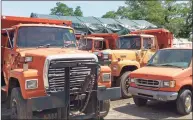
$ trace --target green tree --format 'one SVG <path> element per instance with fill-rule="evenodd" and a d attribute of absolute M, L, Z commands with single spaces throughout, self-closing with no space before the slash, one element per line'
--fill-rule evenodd
<path fill-rule="evenodd" d="M 68 7 L 66 4 L 59 2 L 57 2 L 56 5 L 57 6 L 51 9 L 51 13 L 49 14 L 54 15 L 70 16 L 73 16 L 74 15 L 73 8 Z"/>
<path fill-rule="evenodd" d="M 83 12 L 81 11 L 81 7 L 79 6 L 77 6 L 74 12 L 74 15 L 77 16 L 83 16 Z"/>
<path fill-rule="evenodd" d="M 115 11 L 111 11 L 107 12 L 104 16 L 103 14 L 102 18 L 117 18 L 116 13 Z"/>
<path fill-rule="evenodd" d="M 111 16 L 121 18 L 126 18 L 134 20 L 146 20 L 158 26 L 159 27 L 164 27 L 172 32 L 178 37 L 188 37 L 192 27 L 192 0 L 191 0 L 188 2 L 181 1 L 180 3 L 176 0 L 159 0 L 151 1 L 143 0 L 145 1 L 139 0 L 134 0 L 136 1 L 130 0 L 125 2 L 125 6 L 120 6 L 117 11 L 113 12 L 110 11 L 110 13 L 108 12 L 104 15 L 107 17 Z M 107 15 L 107 13 L 109 14 L 111 15 Z"/>

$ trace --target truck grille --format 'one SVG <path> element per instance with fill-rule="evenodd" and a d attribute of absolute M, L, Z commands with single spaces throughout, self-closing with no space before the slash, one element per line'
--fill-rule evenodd
<path fill-rule="evenodd" d="M 66 60 L 66 59 L 61 60 L 63 59 L 59 60 L 51 60 L 50 63 L 48 71 L 48 78 L 49 88 L 49 92 L 64 91 L 64 87 L 66 79 L 65 76 L 65 68 L 68 67 L 70 68 L 69 73 L 68 72 L 69 76 L 70 91 L 71 93 L 76 92 L 80 92 L 82 86 L 85 81 L 86 77 L 91 74 L 95 74 L 94 75 L 96 78 L 95 73 L 96 72 L 92 72 L 92 68 L 88 66 L 84 65 L 77 65 L 80 64 L 92 62 L 91 59 L 80 59 L 76 60 L 74 59 Z M 94 78 L 93 81 L 95 80 Z"/>
<path fill-rule="evenodd" d="M 155 88 L 159 88 L 160 84 L 161 83 L 157 80 L 146 80 L 142 79 L 138 79 L 136 80 L 136 84 L 137 86 L 146 87 Z"/>

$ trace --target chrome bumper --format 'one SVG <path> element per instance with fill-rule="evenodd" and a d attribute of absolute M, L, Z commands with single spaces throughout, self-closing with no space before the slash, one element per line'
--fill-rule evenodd
<path fill-rule="evenodd" d="M 140 97 L 146 99 L 151 99 L 161 101 L 169 101 L 176 100 L 178 95 L 178 92 L 168 92 L 158 91 L 148 90 L 142 89 L 131 87 L 130 88 L 129 86 L 128 91 L 134 96 Z"/>

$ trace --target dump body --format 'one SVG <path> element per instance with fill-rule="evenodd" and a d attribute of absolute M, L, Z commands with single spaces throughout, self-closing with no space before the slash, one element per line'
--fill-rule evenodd
<path fill-rule="evenodd" d="M 100 104 L 109 104 L 109 99 L 115 98 L 119 97 L 119 88 L 107 88 L 109 81 L 98 81 L 98 75 L 103 75 L 99 70 L 100 67 L 98 63 L 98 59 L 96 55 L 85 51 L 76 50 L 76 41 L 74 31 L 74 29 L 68 26 L 64 26 L 63 21 L 17 17 L 4 16 L 2 19 L 3 28 L 1 31 L 2 39 L 3 43 L 1 47 L 3 57 L 1 59 L 2 74 L 1 84 L 5 99 L 2 98 L 4 100 L 11 104 L 11 112 L 15 112 L 13 109 L 18 107 L 16 103 L 18 103 L 20 108 L 16 113 L 11 113 L 11 115 L 17 114 L 12 118 L 27 119 L 32 118 L 34 111 L 41 111 L 53 109 L 58 115 L 60 112 L 65 113 L 56 117 L 58 118 L 73 119 L 74 116 L 70 116 L 71 110 L 79 111 L 86 114 L 82 116 L 78 114 L 74 117 L 92 118 L 98 116 L 105 117 L 108 112 L 108 108 L 104 108 L 106 112 L 101 113 L 101 111 L 97 109 Z M 111 69 L 103 67 L 101 71 L 105 73 Z M 67 21 L 66 24 L 70 24 L 72 23 Z M 8 96 L 12 99 L 6 99 Z M 98 105 L 97 101 L 101 101 Z M 45 24 L 38 24 L 40 23 L 47 23 Z M 105 99 L 107 102 L 103 103 Z M 84 104 L 79 105 L 80 102 Z"/>
<path fill-rule="evenodd" d="M 174 36 L 173 35 L 169 30 L 163 29 L 151 29 L 147 30 L 143 30 L 133 31 L 129 34 L 147 34 L 156 36 L 158 43 L 158 45 L 160 49 L 165 48 L 172 47 L 173 43 Z"/>
<path fill-rule="evenodd" d="M 72 22 L 67 20 L 63 21 L 59 20 L 54 20 L 35 18 L 22 17 L 12 16 L 1 16 L 2 27 L 0 28 L 4 29 L 2 28 L 7 28 L 11 27 L 15 25 L 17 25 L 21 23 L 22 24 L 32 24 L 30 23 L 39 24 L 49 24 L 62 25 L 71 26 L 72 24 Z"/>

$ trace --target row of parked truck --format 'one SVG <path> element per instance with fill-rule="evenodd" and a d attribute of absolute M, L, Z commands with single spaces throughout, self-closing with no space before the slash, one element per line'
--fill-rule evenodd
<path fill-rule="evenodd" d="M 1 44 L 1 84 L 2 102 L 6 104 L 7 109 L 10 110 L 10 114 L 11 118 L 21 118 L 25 119 L 34 117 L 53 118 L 75 119 L 76 118 L 86 119 L 91 118 L 103 118 L 108 114 L 110 106 L 110 99 L 127 98 L 132 96 L 136 105 L 141 106 L 146 104 L 148 99 L 164 101 L 177 101 L 177 110 L 182 114 L 189 114 L 192 108 L 192 53 L 192 49 L 177 49 L 172 48 L 173 34 L 167 30 L 163 29 L 142 30 L 132 32 L 126 35 L 120 36 L 116 34 L 101 34 L 79 35 L 74 32 L 71 21 L 52 20 L 44 19 L 9 16 L 2 16 L 2 28 L 1 33 L 2 37 Z"/>

